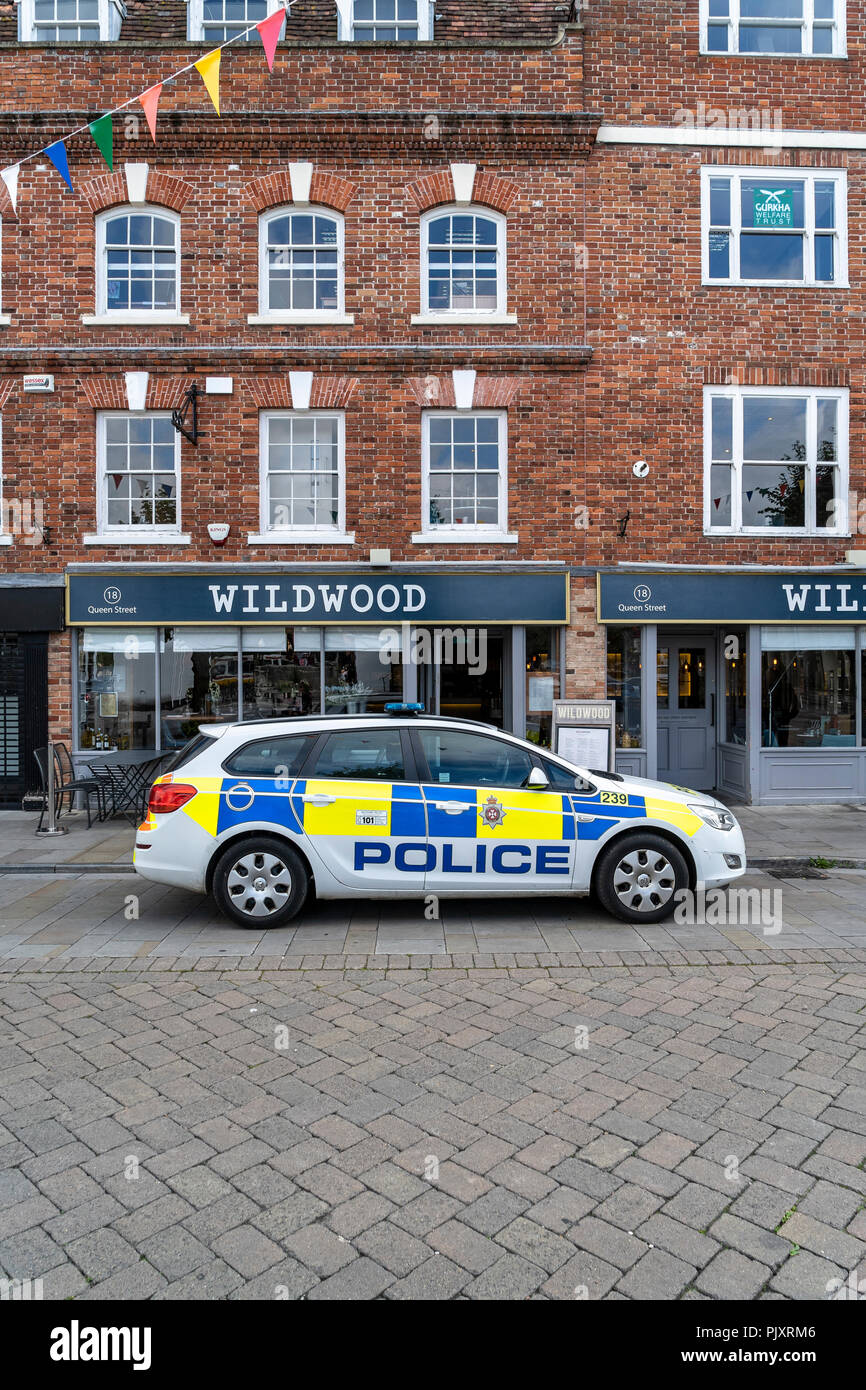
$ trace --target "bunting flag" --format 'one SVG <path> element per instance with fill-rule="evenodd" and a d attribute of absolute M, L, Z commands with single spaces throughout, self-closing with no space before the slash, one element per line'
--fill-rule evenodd
<path fill-rule="evenodd" d="M 16 164 L 3 170 L 0 175 L 6 187 L 13 207 L 13 211 L 17 212 L 18 179 L 19 179 L 20 164 Z"/>
<path fill-rule="evenodd" d="M 71 191 L 74 192 L 69 172 L 67 153 L 64 141 L 60 140 L 45 148 L 44 152 L 61 175 Z"/>
<path fill-rule="evenodd" d="M 153 142 L 156 143 L 156 130 L 158 109 L 163 87 L 163 83 L 157 83 L 141 94 L 138 99 L 145 113 Z"/>
<path fill-rule="evenodd" d="M 280 9 L 255 26 L 262 40 L 269 69 L 272 73 L 276 51 L 286 16 L 285 10 Z"/>
<path fill-rule="evenodd" d="M 221 115 L 220 108 L 220 76 L 221 48 L 213 50 L 198 61 L 194 65 L 200 74 L 218 115 Z"/>
<path fill-rule="evenodd" d="M 111 114 L 106 114 L 94 122 L 90 123 L 89 130 L 94 140 L 110 170 L 113 172 L 114 153 L 113 140 L 113 122 Z"/>

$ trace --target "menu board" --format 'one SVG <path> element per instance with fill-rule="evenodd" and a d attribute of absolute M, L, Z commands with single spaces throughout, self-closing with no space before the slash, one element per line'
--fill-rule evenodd
<path fill-rule="evenodd" d="M 615 770 L 615 702 L 611 700 L 560 700 L 553 703 L 553 748 L 556 753 L 582 768 L 601 771 Z"/>

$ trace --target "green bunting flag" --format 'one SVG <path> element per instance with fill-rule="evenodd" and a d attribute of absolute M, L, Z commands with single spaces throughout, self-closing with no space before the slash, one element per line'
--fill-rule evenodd
<path fill-rule="evenodd" d="M 105 161 L 112 172 L 114 155 L 113 146 L 113 123 L 111 114 L 106 114 L 89 125 L 90 132 Z"/>

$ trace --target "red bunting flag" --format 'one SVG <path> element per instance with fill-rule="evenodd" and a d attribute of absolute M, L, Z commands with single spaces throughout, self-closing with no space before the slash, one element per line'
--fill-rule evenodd
<path fill-rule="evenodd" d="M 163 87 L 162 83 L 158 83 L 148 89 L 140 95 L 139 101 L 145 112 L 152 139 L 156 143 L 156 128 L 158 108 Z"/>
<path fill-rule="evenodd" d="M 279 9 L 263 21 L 255 25 L 262 40 L 269 69 L 272 73 L 276 50 L 283 28 L 286 17 L 285 9 Z"/>

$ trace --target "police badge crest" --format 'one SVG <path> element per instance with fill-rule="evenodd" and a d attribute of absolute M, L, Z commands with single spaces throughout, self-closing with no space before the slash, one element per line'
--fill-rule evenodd
<path fill-rule="evenodd" d="M 480 818 L 491 828 L 497 828 L 504 821 L 506 813 L 501 802 L 491 795 L 483 805 L 479 813 Z"/>

